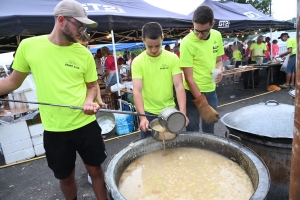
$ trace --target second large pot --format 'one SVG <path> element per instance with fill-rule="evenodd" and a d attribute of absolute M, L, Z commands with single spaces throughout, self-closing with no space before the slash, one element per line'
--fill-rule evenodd
<path fill-rule="evenodd" d="M 221 119 L 221 121 L 228 129 L 230 133 L 228 136 L 231 139 L 235 139 L 248 147 L 258 154 L 265 162 L 270 172 L 271 180 L 271 186 L 268 195 L 267 194 L 268 199 L 277 200 L 288 199 L 289 192 L 291 161 L 293 133 L 293 124 L 294 106 L 279 103 L 275 101 L 270 101 L 264 103 L 247 106 L 230 113 L 225 114 Z"/>

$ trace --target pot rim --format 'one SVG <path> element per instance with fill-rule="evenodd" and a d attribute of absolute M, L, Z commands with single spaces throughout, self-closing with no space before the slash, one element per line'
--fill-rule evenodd
<path fill-rule="evenodd" d="M 250 199 L 253 200 L 261 200 L 262 196 L 266 197 L 269 190 L 270 184 L 270 175 L 267 167 L 263 160 L 253 151 L 249 148 L 245 146 L 238 142 L 222 137 L 204 133 L 200 134 L 197 132 L 191 132 L 188 134 L 178 134 L 179 137 L 169 141 L 166 143 L 177 143 L 185 139 L 185 135 L 192 138 L 187 139 L 192 141 L 193 139 L 200 138 L 212 140 L 216 140 L 223 145 L 229 145 L 233 148 L 247 156 L 251 160 L 257 171 L 258 177 L 258 182 L 257 187 Z M 133 143 L 133 145 L 126 146 L 114 155 L 109 161 L 105 171 L 105 180 L 107 188 L 111 195 L 113 199 L 120 200 L 126 200 L 119 191 L 114 179 L 114 172 L 116 171 L 116 167 L 120 159 L 132 150 L 132 148 L 138 148 L 160 142 L 151 137 L 146 138 L 138 140 Z M 139 158 L 136 155 L 135 159 Z"/>

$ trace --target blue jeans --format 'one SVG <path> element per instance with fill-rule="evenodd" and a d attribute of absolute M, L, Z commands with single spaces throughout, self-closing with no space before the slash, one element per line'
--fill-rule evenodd
<path fill-rule="evenodd" d="M 191 92 L 189 90 L 185 90 L 186 92 L 186 108 L 187 116 L 190 122 L 188 126 L 186 128 L 187 131 L 199 132 L 200 128 L 199 126 L 200 124 L 200 115 L 197 108 L 193 103 L 194 102 L 191 101 L 195 99 Z M 216 91 L 212 91 L 214 92 L 208 92 L 206 93 L 202 92 L 203 95 L 205 95 L 210 106 L 216 110 L 217 109 L 218 101 Z M 201 118 L 201 127 L 203 132 L 208 133 L 214 133 L 214 123 L 212 124 L 206 124 Z"/>
<path fill-rule="evenodd" d="M 147 132 L 140 131 L 141 135 L 141 139 L 151 136 L 151 131 L 145 131 Z M 146 117 L 149 122 L 149 123 L 157 117 L 152 117 L 146 116 Z M 146 110 L 145 113 L 146 114 L 155 115 L 155 114 L 147 112 Z"/>
<path fill-rule="evenodd" d="M 285 73 L 288 74 L 295 73 L 296 60 L 296 56 L 295 54 L 291 56 L 290 55 L 288 62 L 287 69 L 286 67 Z"/>

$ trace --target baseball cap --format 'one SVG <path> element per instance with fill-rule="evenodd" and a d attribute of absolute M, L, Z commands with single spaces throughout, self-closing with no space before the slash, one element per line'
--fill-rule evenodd
<path fill-rule="evenodd" d="M 277 38 L 280 39 L 284 36 L 288 36 L 288 33 L 282 33 L 280 37 Z"/>
<path fill-rule="evenodd" d="M 63 0 L 59 2 L 54 9 L 54 16 L 62 15 L 63 16 L 68 16 L 72 17 L 88 26 L 93 27 L 97 27 L 98 23 L 92 20 L 88 19 L 87 13 L 86 12 L 82 5 L 78 2 L 74 0 Z"/>

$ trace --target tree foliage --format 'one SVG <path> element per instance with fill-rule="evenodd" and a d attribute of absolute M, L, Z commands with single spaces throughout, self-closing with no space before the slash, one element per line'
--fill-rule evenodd
<path fill-rule="evenodd" d="M 238 3 L 250 4 L 258 10 L 263 13 L 267 15 L 270 15 L 270 6 L 271 0 L 220 0 L 221 2 L 232 1 Z"/>

